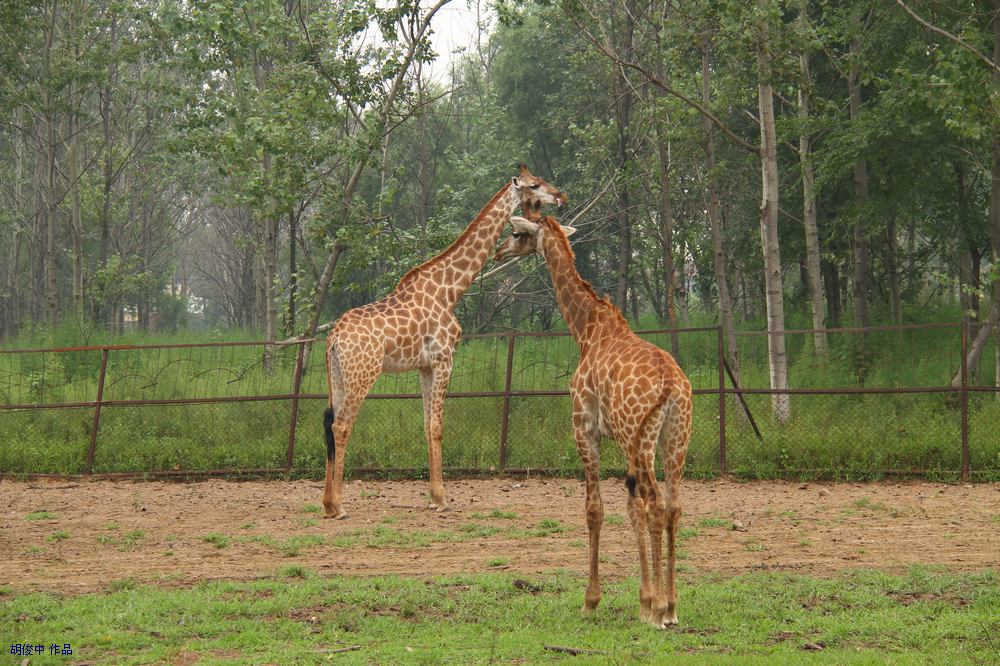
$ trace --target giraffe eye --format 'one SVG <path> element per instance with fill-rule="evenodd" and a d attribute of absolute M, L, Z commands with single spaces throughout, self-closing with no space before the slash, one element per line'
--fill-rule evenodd
<path fill-rule="evenodd" d="M 540 188 L 540 184 L 535 184 L 530 186 L 530 189 L 534 190 L 538 190 Z"/>
<path fill-rule="evenodd" d="M 526 235 L 526 233 L 524 232 L 513 232 L 511 236 L 515 239 L 519 239 Z"/>

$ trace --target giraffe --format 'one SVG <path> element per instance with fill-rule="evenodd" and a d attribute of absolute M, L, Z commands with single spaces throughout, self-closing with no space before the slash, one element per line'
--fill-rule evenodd
<path fill-rule="evenodd" d="M 600 601 L 601 586 L 598 574 L 599 540 L 604 513 L 599 484 L 599 445 L 602 437 L 614 437 L 627 461 L 628 512 L 638 545 L 640 576 L 640 619 L 660 629 L 677 623 L 677 598 L 674 579 L 676 534 L 681 513 L 680 486 L 691 428 L 692 406 L 690 382 L 670 354 L 633 333 L 619 311 L 607 298 L 600 298 L 575 269 L 575 259 L 567 237 L 576 229 L 561 226 L 553 217 L 536 215 L 536 222 L 516 216 L 511 219 L 513 234 L 498 247 L 495 260 L 540 253 L 547 263 L 562 314 L 580 349 L 580 363 L 570 382 L 574 435 L 584 467 L 586 483 L 586 517 L 589 534 L 589 577 L 583 611 L 593 611 Z M 665 473 L 665 490 L 659 487 L 653 465 L 658 444 Z M 666 527 L 668 552 L 665 585 L 663 580 L 662 537 Z M 650 539 L 651 567 L 647 556 L 646 531 Z"/>
<path fill-rule="evenodd" d="M 516 206 L 538 215 L 542 204 L 564 205 L 567 195 L 531 173 L 522 163 L 518 174 L 505 184 L 493 197 L 458 238 L 442 253 L 409 271 L 385 299 L 346 311 L 328 333 L 326 360 L 330 404 L 323 414 L 327 456 L 323 502 L 326 518 L 347 518 L 342 502 L 342 485 L 345 455 L 357 413 L 380 373 L 419 370 L 424 412 L 424 429 L 428 447 L 432 506 L 438 511 L 449 511 L 444 492 L 441 446 L 444 397 L 451 374 L 453 353 L 462 330 L 452 310 L 482 268 Z"/>

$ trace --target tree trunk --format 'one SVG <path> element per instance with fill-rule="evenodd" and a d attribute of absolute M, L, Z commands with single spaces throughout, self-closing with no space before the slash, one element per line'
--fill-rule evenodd
<path fill-rule="evenodd" d="M 622 69 L 616 66 L 613 71 L 616 102 L 616 121 L 618 132 L 618 177 L 619 183 L 618 196 L 619 200 L 617 213 L 619 230 L 619 250 L 615 301 L 624 314 L 629 306 L 627 302 L 631 253 L 631 228 L 629 198 L 629 131 L 632 103 L 632 89 Z M 635 0 L 627 0 L 624 15 L 625 31 L 622 51 L 623 57 L 629 61 L 633 60 L 633 42 L 635 18 Z"/>
<path fill-rule="evenodd" d="M 857 159 L 854 166 L 854 179 L 857 214 L 852 233 L 852 254 L 854 273 L 854 310 L 855 326 L 863 328 L 869 326 L 870 255 L 864 209 L 868 196 L 868 183 L 867 166 L 865 160 Z M 860 73 L 859 53 L 861 48 L 859 38 L 856 34 L 850 44 L 851 63 L 848 78 L 850 120 L 854 123 L 859 120 L 862 103 L 862 95 L 859 77 Z M 855 13 L 851 19 L 856 31 L 860 31 L 860 16 Z M 859 335 L 862 357 L 865 351 L 863 337 Z"/>
<path fill-rule="evenodd" d="M 824 286 L 826 293 L 826 299 L 829 309 L 829 321 L 828 326 L 832 328 L 836 328 L 840 326 L 841 318 L 841 289 L 839 272 L 836 264 L 830 261 L 825 260 L 821 260 L 821 269 L 824 274 Z"/>
<path fill-rule="evenodd" d="M 898 266 L 898 256 L 899 248 L 896 223 L 895 219 L 890 216 L 887 222 L 886 234 L 887 238 L 886 257 L 886 266 L 888 282 L 891 320 L 894 325 L 902 325 L 902 310 L 900 278 Z"/>
<path fill-rule="evenodd" d="M 57 202 L 56 181 L 56 116 L 51 88 L 53 84 L 50 73 L 56 26 L 58 5 L 57 0 L 53 0 L 50 9 L 50 13 L 45 38 L 44 75 L 46 80 L 45 85 L 44 101 L 46 124 L 46 138 L 45 142 L 46 158 L 46 209 L 45 280 L 46 320 L 49 327 L 54 327 L 58 320 L 58 281 L 56 253 Z"/>
<path fill-rule="evenodd" d="M 777 157 L 777 144 L 771 78 L 771 62 L 769 50 L 769 26 L 764 18 L 758 26 L 757 60 L 759 81 L 759 113 L 761 140 L 761 170 L 762 174 L 761 233 L 765 273 L 764 280 L 767 315 L 770 385 L 773 390 L 787 389 L 787 360 L 785 351 L 782 276 L 778 230 L 779 183 Z M 772 395 L 772 405 L 775 418 L 780 422 L 785 422 L 790 416 L 790 403 L 788 394 Z M 758 0 L 759 9 L 766 11 L 768 0 Z"/>
<path fill-rule="evenodd" d="M 14 161 L 14 202 L 15 208 L 14 215 L 15 223 L 12 240 L 9 250 L 8 268 L 6 278 L 6 290 L 7 304 L 5 308 L 4 327 L 3 331 L 4 337 L 15 335 L 21 326 L 21 295 L 20 254 L 24 226 L 23 213 L 23 189 L 24 143 L 22 135 L 22 110 L 20 106 L 14 110 L 15 125 L 13 141 Z"/>
<path fill-rule="evenodd" d="M 664 293 L 660 320 L 670 329 L 677 329 L 677 321 L 674 301 L 676 272 L 673 248 L 673 227 L 674 223 L 670 182 L 671 156 L 671 145 L 665 131 L 665 126 L 669 125 L 670 118 L 668 113 L 663 122 L 654 122 L 660 171 L 660 240 L 663 265 Z M 671 333 L 671 353 L 679 362 L 679 334 Z M 672 10 L 669 2 L 663 1 L 660 20 L 661 27 L 666 21 L 667 14 Z M 657 74 L 666 82 L 669 76 L 664 61 L 660 60 Z M 662 48 L 662 28 L 655 31 L 655 42 L 658 53 Z M 665 91 L 654 86 L 655 99 L 665 99 Z"/>
<path fill-rule="evenodd" d="M 726 265 L 726 259 L 722 231 L 722 224 L 716 177 L 716 166 L 714 146 L 714 125 L 709 117 L 703 115 L 707 176 L 707 209 L 713 245 L 713 262 L 718 288 L 719 309 L 725 335 L 728 360 L 737 382 L 740 376 L 739 356 Z M 701 40 L 701 72 L 702 100 L 705 107 L 710 108 L 711 101 L 710 60 L 710 44 L 707 36 Z"/>
<path fill-rule="evenodd" d="M 799 54 L 800 73 L 802 78 L 798 94 L 799 107 L 798 113 L 803 125 L 799 140 L 799 155 L 801 168 L 803 192 L 803 217 L 806 246 L 806 274 L 812 312 L 812 321 L 815 332 L 813 336 L 815 351 L 821 358 L 827 355 L 828 346 L 826 329 L 826 317 L 821 278 L 817 217 L 816 198 L 814 187 L 814 169 L 811 157 L 811 136 L 806 127 L 810 112 L 810 88 L 812 84 L 808 51 L 804 48 Z M 801 0 L 799 11 L 799 21 L 803 34 L 808 30 L 808 18 L 806 14 L 807 1 Z"/>
<path fill-rule="evenodd" d="M 297 246 L 297 216 L 293 210 L 290 210 L 288 218 L 289 224 L 289 290 L 288 315 L 285 327 L 285 332 L 287 336 L 293 335 L 296 328 L 296 303 L 298 280 L 298 273 L 296 252 Z"/>
<path fill-rule="evenodd" d="M 99 269 L 105 269 L 109 260 L 111 199 L 114 177 L 113 161 L 114 157 L 114 135 L 111 130 L 112 97 L 113 83 L 116 77 L 117 66 L 114 48 L 117 25 L 117 15 L 112 8 L 109 41 L 112 51 L 108 61 L 108 79 L 101 93 L 101 110 L 104 152 L 102 202 L 99 224 L 100 237 L 99 250 Z M 94 324 L 98 325 L 106 306 L 101 302 L 107 300 L 106 293 L 93 299 L 92 318 Z M 113 326 L 114 317 L 110 317 L 108 326 Z"/>
<path fill-rule="evenodd" d="M 79 181 L 80 121 L 80 109 L 82 105 L 82 96 L 78 94 L 77 84 L 74 80 L 70 85 L 70 108 L 68 116 L 70 138 L 67 154 L 71 206 L 69 227 L 72 246 L 72 305 L 74 316 L 82 324 L 84 311 L 83 270 L 83 233 L 81 213 L 81 202 Z M 81 57 L 79 31 L 75 28 L 82 24 L 86 10 L 86 1 L 81 4 L 73 3 L 72 34 L 74 60 L 79 61 Z"/>

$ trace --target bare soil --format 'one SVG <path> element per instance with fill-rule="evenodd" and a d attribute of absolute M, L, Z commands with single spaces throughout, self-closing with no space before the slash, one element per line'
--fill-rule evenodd
<path fill-rule="evenodd" d="M 270 576 L 290 565 L 300 565 L 326 576 L 388 574 L 419 576 L 504 570 L 532 574 L 563 568 L 584 573 L 587 561 L 587 530 L 583 514 L 584 486 L 576 479 L 452 480 L 445 485 L 453 511 L 439 514 L 427 509 L 426 483 L 418 482 L 353 481 L 344 486 L 348 520 L 324 520 L 320 512 L 322 486 L 314 481 L 235 482 L 214 480 L 192 483 L 148 482 L 0 482 L 0 585 L 19 591 L 35 589 L 70 594 L 99 590 L 120 579 L 181 586 L 213 579 L 246 580 Z M 679 563 L 683 571 L 736 574 L 757 570 L 780 570 L 822 576 L 852 567 L 898 571 L 918 562 L 964 571 L 996 568 L 1000 562 L 1000 485 L 951 485 L 927 483 L 839 484 L 717 481 L 684 483 L 682 529 L 686 529 Z M 602 483 L 606 520 L 601 535 L 602 575 L 612 578 L 631 576 L 637 571 L 634 535 L 627 519 L 625 485 L 618 479 Z M 404 534 L 418 533 L 463 539 L 410 547 L 330 544 L 332 537 L 374 532 L 379 526 Z M 295 536 L 325 536 L 326 544 L 304 545 L 294 557 L 271 544 Z M 501 528 L 495 535 L 468 537 L 469 523 Z M 528 535 L 553 519 L 567 530 L 540 536 Z M 29 519 L 29 515 L 44 510 L 55 516 Z M 517 514 L 511 517 L 490 516 L 495 510 Z"/>

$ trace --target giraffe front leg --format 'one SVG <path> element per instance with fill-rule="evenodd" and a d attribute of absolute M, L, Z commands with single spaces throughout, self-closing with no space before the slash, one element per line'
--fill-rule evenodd
<path fill-rule="evenodd" d="M 595 426 L 595 418 L 590 412 L 587 401 L 574 395 L 574 434 L 585 473 L 586 489 L 585 510 L 589 536 L 589 577 L 582 612 L 586 614 L 597 608 L 601 598 L 602 588 L 599 577 L 599 548 L 600 536 L 604 515 L 603 504 L 599 484 L 599 435 Z"/>
<path fill-rule="evenodd" d="M 442 463 L 442 448 L 444 399 L 452 367 L 450 358 L 447 362 L 438 363 L 430 369 L 421 370 L 421 384 L 423 397 L 425 432 L 428 448 L 430 482 L 429 486 L 432 502 L 431 508 L 438 512 L 450 512 L 450 507 L 445 499 Z"/>

